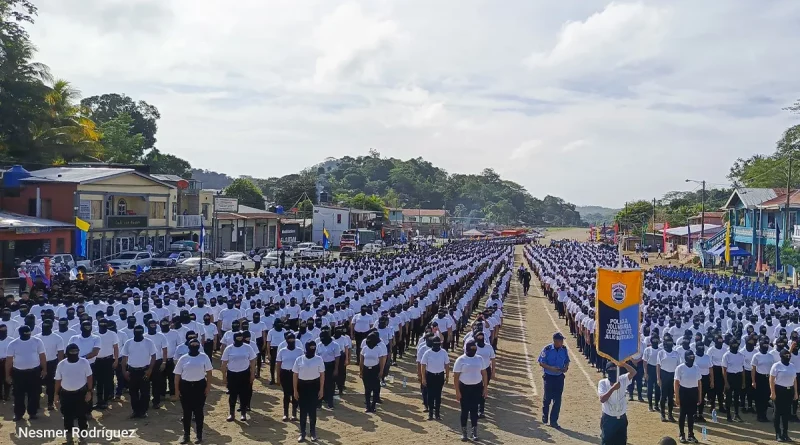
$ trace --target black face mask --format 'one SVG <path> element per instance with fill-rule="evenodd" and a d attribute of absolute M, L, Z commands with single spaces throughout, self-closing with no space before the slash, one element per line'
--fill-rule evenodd
<path fill-rule="evenodd" d="M 692 367 L 695 361 L 695 356 L 692 354 L 687 353 L 685 357 L 684 361 L 687 367 Z"/>
<path fill-rule="evenodd" d="M 768 353 L 769 349 L 769 346 L 767 345 L 761 345 L 759 349 L 760 353 L 764 354 Z"/>
<path fill-rule="evenodd" d="M 157 326 L 153 325 L 148 325 L 148 335 L 155 335 L 157 332 Z"/>
<path fill-rule="evenodd" d="M 476 338 L 476 344 L 481 348 L 485 347 L 485 337 L 479 337 L 481 338 Z"/>
<path fill-rule="evenodd" d="M 204 318 L 204 324 L 206 325 L 210 325 L 211 323 L 211 319 L 209 318 Z"/>
<path fill-rule="evenodd" d="M 789 355 L 781 355 L 781 363 L 785 366 L 789 366 L 791 358 Z"/>
<path fill-rule="evenodd" d="M 144 329 L 140 327 L 138 327 L 134 329 L 134 341 L 140 342 L 143 341 L 144 337 Z"/>
<path fill-rule="evenodd" d="M 260 321 L 260 315 L 258 314 L 253 314 L 253 322 L 255 323 L 259 323 Z"/>
<path fill-rule="evenodd" d="M 92 328 L 91 324 L 82 324 L 81 327 L 81 334 L 84 338 L 88 338 L 91 334 L 92 332 Z"/>
<path fill-rule="evenodd" d="M 328 345 L 332 342 L 332 338 L 329 332 L 324 332 L 320 334 L 320 340 L 323 344 L 327 346 Z"/>
<path fill-rule="evenodd" d="M 607 370 L 607 377 L 609 381 L 609 382 L 613 384 L 617 382 L 617 369 L 613 369 L 611 370 Z"/>
<path fill-rule="evenodd" d="M 236 347 L 240 347 L 243 345 L 244 341 L 244 337 L 240 335 L 238 336 L 234 336 L 234 346 Z"/>
<path fill-rule="evenodd" d="M 335 331 L 334 334 L 334 338 L 337 339 L 341 338 L 342 337 L 342 333 L 339 331 Z"/>
<path fill-rule="evenodd" d="M 101 334 L 105 334 L 108 330 L 108 324 L 106 323 L 102 323 L 98 325 L 98 332 Z"/>
<path fill-rule="evenodd" d="M 47 323 L 42 325 L 42 334 L 46 336 L 48 336 L 52 334 L 52 330 L 53 328 L 52 324 Z"/>
<path fill-rule="evenodd" d="M 7 329 L 3 329 L 1 330 L 0 331 L 0 340 L 4 340 L 8 337 L 8 333 Z"/>
<path fill-rule="evenodd" d="M 675 345 L 671 342 L 665 342 L 664 345 L 664 350 L 668 352 L 671 352 L 674 346 Z"/>
<path fill-rule="evenodd" d="M 294 350 L 296 346 L 296 340 L 294 339 L 290 339 L 292 340 L 287 340 L 287 348 L 290 350 Z"/>
<path fill-rule="evenodd" d="M 311 342 L 309 342 L 306 346 L 305 350 L 305 354 L 308 359 L 313 358 L 316 354 L 316 345 Z"/>
<path fill-rule="evenodd" d="M 200 352 L 200 344 L 196 342 L 195 342 L 188 344 L 189 351 L 189 355 L 193 357 L 198 356 Z"/>
<path fill-rule="evenodd" d="M 78 362 L 80 358 L 79 355 L 79 349 L 77 348 L 69 348 L 67 352 L 67 359 L 69 363 L 74 363 Z"/>
<path fill-rule="evenodd" d="M 67 331 L 69 327 L 68 322 L 59 322 L 59 332 L 63 332 L 62 333 Z"/>
<path fill-rule="evenodd" d="M 476 355 L 477 351 L 477 347 L 473 347 L 475 346 L 470 347 L 468 346 L 466 351 L 466 355 L 469 357 L 473 357 Z"/>
<path fill-rule="evenodd" d="M 305 326 L 300 326 L 299 329 L 299 333 L 301 334 L 305 334 L 307 331 L 307 327 Z"/>
<path fill-rule="evenodd" d="M 368 338 L 366 341 L 367 346 L 371 349 L 375 347 L 376 347 L 379 342 L 379 339 L 375 338 Z"/>
<path fill-rule="evenodd" d="M 746 345 L 746 349 L 748 352 L 752 352 L 755 348 L 755 343 L 749 342 Z"/>
<path fill-rule="evenodd" d="M 236 332 L 240 330 L 240 324 L 239 322 L 235 322 L 231 324 L 231 330 L 234 332 Z"/>
<path fill-rule="evenodd" d="M 696 346 L 696 355 L 701 357 L 704 356 L 704 347 L 697 345 Z"/>
<path fill-rule="evenodd" d="M 19 338 L 24 341 L 30 340 L 31 336 L 31 332 L 29 328 L 25 327 L 20 329 L 20 336 Z"/>
<path fill-rule="evenodd" d="M 431 349 L 435 352 L 437 352 L 441 350 L 442 345 L 441 341 L 435 340 L 431 342 L 433 343 L 432 344 Z"/>
<path fill-rule="evenodd" d="M 170 327 L 169 324 L 165 323 L 166 324 L 161 324 L 161 332 L 163 333 L 167 333 L 170 331 Z"/>

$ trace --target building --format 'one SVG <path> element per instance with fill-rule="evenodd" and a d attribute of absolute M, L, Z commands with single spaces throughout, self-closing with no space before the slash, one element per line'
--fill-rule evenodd
<path fill-rule="evenodd" d="M 63 222 L 74 226 L 76 216 L 88 222 L 91 226 L 87 236 L 87 257 L 100 263 L 125 250 L 146 249 L 150 245 L 154 251 L 161 251 L 167 248 L 173 240 L 184 239 L 199 240 L 200 225 L 197 216 L 188 214 L 188 197 L 184 215 L 180 210 L 177 186 L 131 168 L 89 167 L 54 167 L 25 173 L 19 181 L 19 187 L 11 195 L 5 194 L 2 204 L 4 210 L 26 215 Z M 195 216 L 194 221 L 187 221 L 187 216 Z"/>
<path fill-rule="evenodd" d="M 72 253 L 72 241 L 75 228 L 74 224 L 4 211 L 0 211 L 0 277 L 9 278 L 17 278 L 16 267 L 22 260 L 31 258 L 41 254 L 62 253 Z"/>
<path fill-rule="evenodd" d="M 171 242 L 187 240 L 199 241 L 198 234 L 202 226 L 211 227 L 213 218 L 214 198 L 216 191 L 212 190 L 203 190 L 202 182 L 192 179 L 185 179 L 176 175 L 154 174 L 152 177 L 177 188 L 176 200 L 178 212 L 175 229 L 170 232 Z"/>
<path fill-rule="evenodd" d="M 403 229 L 412 236 L 416 235 L 442 237 L 449 231 L 448 220 L 448 211 L 441 209 L 402 209 L 403 219 Z"/>
<path fill-rule="evenodd" d="M 705 224 L 719 225 L 719 226 L 723 225 L 724 218 L 725 212 L 718 211 L 714 211 L 710 212 L 706 211 L 704 214 L 700 213 L 692 217 L 688 218 L 688 224 L 695 224 L 699 225 L 702 219 Z"/>
<path fill-rule="evenodd" d="M 343 232 L 351 228 L 350 219 L 350 208 L 331 206 L 315 205 L 313 209 L 312 220 L 312 241 L 316 243 L 321 243 L 323 235 L 323 228 L 330 234 L 330 247 L 338 247 L 340 243 L 340 239 Z"/>
<path fill-rule="evenodd" d="M 303 242 L 307 242 L 311 240 L 313 220 L 309 218 L 302 219 L 284 218 L 280 220 L 280 237 L 282 245 L 294 245 Z"/>
<path fill-rule="evenodd" d="M 239 204 L 237 213 L 223 212 L 218 212 L 216 218 L 216 229 L 212 235 L 216 248 L 211 251 L 217 254 L 226 251 L 248 252 L 253 249 L 264 248 L 277 248 L 277 239 L 280 221 L 280 215 L 275 213 Z"/>

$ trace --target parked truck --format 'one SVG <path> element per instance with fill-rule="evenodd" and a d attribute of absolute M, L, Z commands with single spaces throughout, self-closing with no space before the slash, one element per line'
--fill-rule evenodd
<path fill-rule="evenodd" d="M 378 237 L 375 231 L 365 229 L 350 229 L 343 232 L 340 239 L 340 249 L 343 247 L 352 247 L 357 249 L 362 249 L 365 245 L 373 243 Z"/>

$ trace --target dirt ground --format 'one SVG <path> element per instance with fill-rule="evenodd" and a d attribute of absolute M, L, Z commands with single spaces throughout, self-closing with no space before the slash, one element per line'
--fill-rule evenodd
<path fill-rule="evenodd" d="M 487 407 L 487 418 L 480 423 L 481 442 L 488 444 L 522 444 L 535 443 L 568 444 L 600 444 L 599 429 L 600 408 L 595 389 L 600 375 L 580 357 L 574 357 L 564 392 L 560 422 L 564 430 L 558 431 L 541 424 L 541 398 L 543 391 L 541 372 L 536 360 L 542 348 L 549 343 L 554 331 L 566 329 L 535 285 L 528 297 L 524 297 L 516 280 L 512 280 L 511 292 L 506 301 L 505 314 L 498 354 L 498 377 L 491 382 Z M 376 415 L 363 414 L 362 386 L 357 381 L 354 367 L 349 368 L 347 391 L 333 412 L 319 411 L 317 427 L 319 443 L 357 445 L 419 442 L 458 443 L 460 439 L 458 409 L 451 383 L 447 386 L 443 397 L 442 422 L 427 422 L 419 396 L 413 357 L 408 354 L 392 372 L 394 379 L 382 392 L 384 402 Z M 263 380 L 256 382 L 251 421 L 227 423 L 227 397 L 222 386 L 219 372 L 215 370 L 213 389 L 208 401 L 204 444 L 294 443 L 298 435 L 298 424 L 281 422 L 281 395 L 276 387 L 265 387 Z M 170 401 L 144 421 L 128 420 L 131 405 L 124 398 L 121 403 L 114 403 L 108 411 L 96 415 L 90 426 L 112 429 L 136 429 L 137 438 L 112 441 L 121 444 L 176 444 L 181 438 L 180 405 Z M 747 414 L 743 424 L 708 424 L 708 444 L 745 443 L 750 444 L 771 443 L 772 424 L 756 424 L 752 415 Z M 657 415 L 647 412 L 647 405 L 635 402 L 629 407 L 629 444 L 655 444 L 665 435 L 677 436 L 677 424 L 663 424 Z M 15 428 L 29 426 L 36 429 L 59 428 L 62 422 L 58 412 L 44 413 L 33 424 L 26 420 L 15 426 L 11 421 L 12 404 L 0 402 L 0 443 L 41 444 L 61 443 L 57 440 L 19 439 Z M 587 239 L 586 229 L 554 231 L 555 238 Z M 800 428 L 793 428 L 794 436 L 800 438 Z M 520 247 L 517 252 L 517 262 L 522 260 Z M 567 345 L 574 350 L 574 341 L 569 339 Z M 107 443 L 91 439 L 88 443 Z M 404 377 L 408 387 L 403 387 Z"/>

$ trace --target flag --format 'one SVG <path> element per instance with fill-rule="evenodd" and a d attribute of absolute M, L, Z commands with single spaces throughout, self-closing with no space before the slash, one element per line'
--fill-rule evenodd
<path fill-rule="evenodd" d="M 618 242 L 619 224 L 617 223 L 615 223 L 614 228 L 614 244 L 617 244 Z"/>
<path fill-rule="evenodd" d="M 108 265 L 107 268 L 107 272 L 109 276 L 110 277 L 114 275 L 114 270 L 112 266 L 110 265 Z"/>
<path fill-rule="evenodd" d="M 781 254 L 780 233 L 780 229 L 778 225 L 776 223 L 776 272 L 781 269 L 782 269 L 781 258 Z"/>
<path fill-rule="evenodd" d="M 276 231 L 277 236 L 276 237 L 276 246 L 277 250 L 282 248 L 281 235 L 281 223 L 279 219 L 278 221 Z"/>
<path fill-rule="evenodd" d="M 29 289 L 33 287 L 33 280 L 30 273 L 26 270 L 23 268 L 21 272 L 22 276 L 26 279 L 27 286 Z"/>
<path fill-rule="evenodd" d="M 137 265 L 135 272 L 135 274 L 137 277 L 143 273 L 143 269 L 142 269 L 141 265 Z"/>
<path fill-rule="evenodd" d="M 327 250 L 328 248 L 329 250 L 330 240 L 330 236 L 326 228 L 323 227 L 322 236 L 322 240 L 323 248 Z"/>
<path fill-rule="evenodd" d="M 69 273 L 69 279 L 70 281 L 74 281 L 78 280 L 78 275 L 79 271 L 75 268 L 72 268 Z"/>
<path fill-rule="evenodd" d="M 147 271 L 151 270 L 151 266 L 146 266 L 142 268 L 143 273 L 144 272 L 149 272 Z"/>
<path fill-rule="evenodd" d="M 596 323 L 595 340 L 598 356 L 623 362 L 640 352 L 640 312 L 642 300 L 643 274 L 642 269 L 628 270 L 617 270 L 598 268 L 597 274 L 595 319 Z"/>
<path fill-rule="evenodd" d="M 78 280 L 83 281 L 85 278 L 84 273 L 80 270 L 78 270 L 77 275 Z"/>
<path fill-rule="evenodd" d="M 662 250 L 666 255 L 667 251 L 667 232 L 669 228 L 669 223 L 665 221 L 662 231 L 662 239 L 663 237 L 662 244 Z"/>
<path fill-rule="evenodd" d="M 200 252 L 203 253 L 205 252 L 205 234 L 206 236 L 205 229 L 203 220 L 201 217 L 201 228 L 199 240 L 200 247 L 199 248 Z"/>
<path fill-rule="evenodd" d="M 730 265 L 730 257 L 731 251 L 730 253 L 731 243 L 731 224 L 730 222 L 726 225 L 725 244 L 725 259 L 726 265 Z"/>
<path fill-rule="evenodd" d="M 687 248 L 690 252 L 691 250 L 691 243 L 692 245 L 691 238 L 691 225 L 687 223 Z"/>

